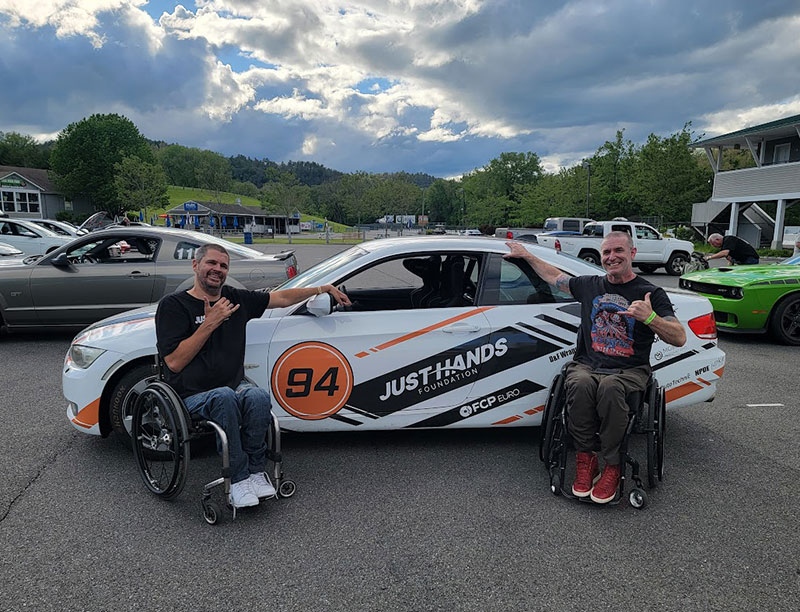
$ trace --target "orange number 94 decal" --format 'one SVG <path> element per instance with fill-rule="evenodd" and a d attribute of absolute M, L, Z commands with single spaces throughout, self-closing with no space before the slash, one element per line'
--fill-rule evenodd
<path fill-rule="evenodd" d="M 281 406 L 290 414 L 298 418 L 308 420 L 317 420 L 326 418 L 336 413 L 346 404 L 353 387 L 353 374 L 350 364 L 342 353 L 330 345 L 320 342 L 304 342 L 288 349 L 279 357 L 272 371 L 271 384 L 273 395 Z"/>

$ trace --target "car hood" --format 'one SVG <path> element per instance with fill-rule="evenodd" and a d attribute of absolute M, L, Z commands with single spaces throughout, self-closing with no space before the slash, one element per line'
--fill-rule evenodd
<path fill-rule="evenodd" d="M 719 285 L 739 287 L 763 281 L 794 279 L 800 278 L 800 266 L 794 265 L 756 265 L 725 267 L 688 273 L 680 278 L 692 281 Z"/>
<path fill-rule="evenodd" d="M 100 320 L 79 332 L 72 343 L 78 343 L 121 351 L 126 348 L 132 348 L 120 343 L 119 336 L 136 332 L 146 332 L 155 335 L 154 318 L 158 304 L 154 304 L 132 310 Z"/>

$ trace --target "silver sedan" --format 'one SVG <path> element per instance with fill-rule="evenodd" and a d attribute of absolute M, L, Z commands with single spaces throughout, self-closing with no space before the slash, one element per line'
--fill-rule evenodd
<path fill-rule="evenodd" d="M 202 244 L 213 243 L 224 245 L 232 257 L 228 282 L 232 286 L 253 289 L 272 287 L 295 275 L 299 269 L 292 250 L 270 256 L 213 236 L 187 230 L 145 227 L 103 229 L 78 238 L 48 255 L 28 257 L 21 261 L 0 262 L 0 325 L 9 330 L 46 327 L 81 327 L 120 312 L 157 302 L 165 294 L 191 287 L 193 278 L 191 262 L 196 251 Z"/>

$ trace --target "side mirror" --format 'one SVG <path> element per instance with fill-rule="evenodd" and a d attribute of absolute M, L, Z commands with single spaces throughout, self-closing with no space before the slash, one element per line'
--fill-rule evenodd
<path fill-rule="evenodd" d="M 325 316 L 331 314 L 333 311 L 334 301 L 332 297 L 329 293 L 323 293 L 313 297 L 307 302 L 306 307 L 308 312 L 317 317 Z"/>
<path fill-rule="evenodd" d="M 66 252 L 61 252 L 50 260 L 51 264 L 58 267 L 66 267 L 70 265 L 70 262 L 67 256 Z"/>

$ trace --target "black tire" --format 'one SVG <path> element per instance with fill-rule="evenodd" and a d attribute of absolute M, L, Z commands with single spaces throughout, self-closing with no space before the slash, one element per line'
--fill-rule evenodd
<path fill-rule="evenodd" d="M 784 344 L 791 345 L 800 345 L 800 292 L 789 296 L 782 300 L 774 310 L 770 318 L 770 330 L 773 336 L 779 341 Z"/>
<path fill-rule="evenodd" d="M 212 502 L 202 502 L 203 513 L 203 517 L 207 524 L 211 525 L 215 525 L 218 521 L 221 514 L 220 510 L 216 503 Z"/>
<path fill-rule="evenodd" d="M 601 262 L 600 256 L 594 251 L 583 251 L 579 253 L 579 258 L 598 266 L 600 266 Z"/>
<path fill-rule="evenodd" d="M 294 481 L 290 480 L 285 480 L 280 483 L 278 490 L 278 496 L 282 498 L 286 498 L 290 497 L 294 495 L 296 491 L 296 485 Z"/>
<path fill-rule="evenodd" d="M 139 396 L 134 405 L 132 419 L 132 439 L 133 451 L 139 472 L 147 489 L 157 496 L 167 499 L 177 496 L 184 488 L 190 455 L 187 424 L 181 407 L 174 405 L 172 398 L 158 387 L 159 382 L 146 388 Z"/>
<path fill-rule="evenodd" d="M 550 478 L 550 490 L 553 495 L 557 496 L 561 496 L 561 483 L 560 478 L 558 474 L 553 474 Z"/>
<path fill-rule="evenodd" d="M 550 451 L 552 447 L 553 433 L 555 422 L 560 416 L 560 411 L 563 410 L 564 392 L 564 378 L 563 374 L 559 374 L 553 381 L 544 410 L 540 427 L 540 434 L 539 457 L 542 462 L 549 462 L 550 456 Z"/>
<path fill-rule="evenodd" d="M 660 266 L 652 264 L 636 264 L 636 267 L 643 273 L 647 274 L 651 274 L 655 272 Z"/>
<path fill-rule="evenodd" d="M 127 447 L 131 447 L 131 439 L 130 432 L 133 407 L 139 395 L 147 385 L 157 374 L 157 369 L 154 363 L 143 363 L 134 367 L 124 374 L 116 383 L 109 398 L 109 418 L 112 429 L 115 433 L 118 440 Z"/>
<path fill-rule="evenodd" d="M 674 276 L 681 276 L 683 273 L 683 266 L 689 262 L 689 257 L 686 253 L 680 252 L 676 252 L 671 255 L 668 260 L 665 267 L 667 274 Z"/>
<path fill-rule="evenodd" d="M 647 452 L 646 461 L 646 466 L 648 486 L 653 489 L 658 484 L 660 445 L 663 441 L 663 437 L 660 434 L 661 408 L 661 393 L 657 385 L 652 385 L 649 391 L 647 399 L 647 414 L 645 415 L 646 447 Z"/>
<path fill-rule="evenodd" d="M 646 493 L 643 489 L 637 487 L 632 489 L 629 494 L 629 503 L 635 508 L 640 510 L 646 508 L 648 501 L 648 497 Z"/>
<path fill-rule="evenodd" d="M 666 400 L 664 388 L 659 388 L 659 412 L 660 416 L 657 436 L 658 442 L 657 454 L 658 464 L 658 480 L 663 481 L 665 466 L 665 442 L 667 418 L 666 413 Z"/>

